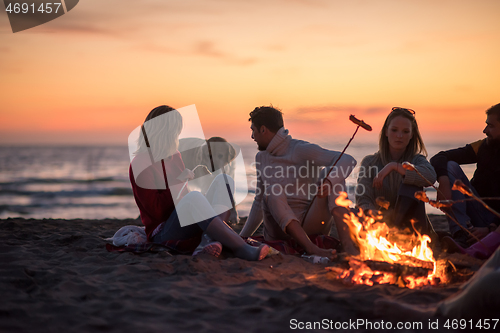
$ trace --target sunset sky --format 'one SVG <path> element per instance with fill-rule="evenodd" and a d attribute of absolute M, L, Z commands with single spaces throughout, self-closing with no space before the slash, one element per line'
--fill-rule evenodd
<path fill-rule="evenodd" d="M 346 142 L 356 127 L 347 120 L 351 113 L 373 125 L 374 132 L 359 133 L 358 142 L 374 142 L 385 118 L 392 106 L 414 108 L 425 141 L 469 142 L 483 137 L 485 109 L 500 102 L 500 0 L 354 0 L 350 1 L 306 0 L 253 1 L 231 0 L 103 0 L 82 0 L 75 8 L 60 18 L 40 26 L 13 34 L 2 4 L 0 18 L 0 144 L 127 144 L 128 134 L 143 121 L 148 112 L 157 105 L 166 104 L 179 107 L 195 104 L 206 136 L 219 135 L 238 142 L 251 142 L 248 115 L 254 107 L 271 103 L 284 111 L 286 126 L 295 137 L 313 140 Z"/>

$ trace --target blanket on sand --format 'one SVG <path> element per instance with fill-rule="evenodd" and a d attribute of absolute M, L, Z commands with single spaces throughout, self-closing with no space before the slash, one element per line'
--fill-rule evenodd
<path fill-rule="evenodd" d="M 185 240 L 170 240 L 160 244 L 148 242 L 139 244 L 132 244 L 117 246 L 107 243 L 105 248 L 110 252 L 131 252 L 136 253 L 168 251 L 174 254 L 190 254 L 194 251 L 201 241 L 201 237 L 195 237 Z M 272 247 L 283 254 L 296 255 L 304 254 L 304 249 L 294 240 L 285 240 L 266 241 L 262 235 L 250 238 L 243 238 L 249 245 L 257 246 L 261 243 L 264 243 Z M 329 248 L 338 249 L 341 243 L 336 239 L 332 237 L 324 235 L 310 235 L 309 237 L 314 244 L 321 248 L 327 249 Z"/>

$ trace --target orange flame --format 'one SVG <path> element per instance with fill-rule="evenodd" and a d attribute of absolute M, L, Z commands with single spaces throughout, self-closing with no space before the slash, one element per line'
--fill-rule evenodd
<path fill-rule="evenodd" d="M 436 273 L 436 264 L 432 251 L 428 245 L 432 241 L 428 235 L 421 235 L 417 231 L 417 235 L 403 235 L 396 229 L 391 229 L 381 220 L 381 216 L 374 217 L 367 215 L 360 209 L 357 215 L 352 212 L 344 215 L 344 222 L 348 225 L 352 240 L 358 245 L 360 252 L 359 256 L 351 258 L 349 262 L 351 269 L 341 274 L 340 278 L 349 279 L 354 283 L 371 285 L 375 282 L 380 284 L 389 283 L 401 285 L 412 288 L 433 283 Z M 368 261 L 381 262 L 404 265 L 410 267 L 421 267 L 423 263 L 433 267 L 433 271 L 426 277 L 418 277 L 408 276 L 401 278 L 394 273 L 374 271 L 364 263 Z M 353 203 L 346 198 L 348 193 L 342 192 L 336 200 L 336 205 L 348 208 Z"/>

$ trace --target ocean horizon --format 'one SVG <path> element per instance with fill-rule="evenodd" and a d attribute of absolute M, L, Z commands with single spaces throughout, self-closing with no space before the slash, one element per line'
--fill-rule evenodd
<path fill-rule="evenodd" d="M 0 218 L 31 218 L 94 219 L 115 218 L 119 219 L 136 218 L 139 212 L 134 200 L 128 176 L 129 156 L 128 147 L 124 145 L 96 146 L 72 145 L 65 146 L 57 145 L 30 145 L 14 146 L 0 145 Z M 255 143 L 248 141 L 243 143 L 235 143 L 240 147 L 245 166 L 244 170 L 237 170 L 236 177 L 246 176 L 248 180 L 248 189 L 244 186 L 242 191 L 235 193 L 241 202 L 236 205 L 240 216 L 247 216 L 251 206 L 255 192 L 255 170 L 252 166 L 257 150 Z M 359 165 L 363 157 L 377 151 L 377 143 L 360 143 L 354 142 L 347 148 L 346 153 L 354 157 Z M 441 150 L 462 146 L 463 143 L 430 144 L 426 146 L 430 157 Z M 356 183 L 357 167 L 346 180 L 350 199 L 354 201 L 354 190 Z M 346 143 L 319 144 L 325 148 L 341 151 Z M 476 164 L 463 166 L 467 176 L 472 177 Z M 443 214 L 439 211 L 426 204 L 428 214 Z M 435 197 L 435 190 L 427 188 L 430 198 Z"/>

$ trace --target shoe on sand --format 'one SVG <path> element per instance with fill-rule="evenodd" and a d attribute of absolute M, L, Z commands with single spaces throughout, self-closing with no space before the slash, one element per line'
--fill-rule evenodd
<path fill-rule="evenodd" d="M 483 260 L 489 258 L 497 249 L 500 245 L 500 233 L 493 231 L 488 234 L 488 235 L 481 239 L 481 242 L 477 242 L 465 250 L 466 253 L 471 256 Z"/>
<path fill-rule="evenodd" d="M 468 255 L 475 258 L 479 259 L 484 260 L 490 257 L 500 245 L 500 233 L 495 231 L 491 232 L 480 241 L 482 242 L 477 242 L 469 247 L 465 249 L 459 245 L 454 240 L 449 237 L 443 237 L 441 244 L 444 251 L 449 253 L 453 253 L 457 252 Z"/>

